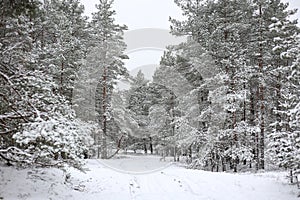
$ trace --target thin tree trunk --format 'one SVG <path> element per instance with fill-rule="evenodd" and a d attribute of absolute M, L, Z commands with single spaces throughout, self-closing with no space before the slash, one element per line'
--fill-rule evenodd
<path fill-rule="evenodd" d="M 124 139 L 125 134 L 123 133 L 118 141 L 117 145 L 117 149 L 112 155 L 107 158 L 110 159 L 116 155 L 117 155 L 121 148 L 121 144 L 123 137 Z"/>
<path fill-rule="evenodd" d="M 259 145 L 260 147 L 259 140 L 259 133 L 257 132 L 255 132 L 255 145 L 256 147 L 255 152 L 255 156 L 256 164 L 255 162 L 256 170 L 258 170 L 260 169 L 260 150 Z M 258 87 L 256 92 L 257 98 L 257 99 L 261 99 L 259 97 L 259 87 Z M 256 116 L 257 114 L 256 118 L 259 119 L 259 112 L 257 109 Z"/>
<path fill-rule="evenodd" d="M 281 85 L 280 83 L 281 79 L 281 75 L 280 73 L 277 77 L 276 90 L 276 121 L 279 122 L 281 121 L 281 116 L 280 112 L 281 108 L 280 104 L 281 94 Z M 281 130 L 281 126 L 280 125 L 276 125 L 276 131 L 280 131 Z"/>
<path fill-rule="evenodd" d="M 222 171 L 225 172 L 226 170 L 226 164 L 224 160 L 224 158 L 221 159 L 222 167 Z"/>
<path fill-rule="evenodd" d="M 249 118 L 250 124 L 253 128 L 255 124 L 255 97 L 254 99 L 255 95 L 253 89 L 254 86 L 250 83 L 250 116 Z M 255 162 L 257 160 L 256 149 L 256 133 L 254 130 L 252 133 L 252 141 L 253 143 L 252 148 L 253 158 Z M 252 168 L 252 161 L 250 161 L 250 166 L 248 167 Z"/>
<path fill-rule="evenodd" d="M 261 86 L 261 123 L 260 130 L 261 128 L 260 141 L 260 168 L 262 169 L 266 168 L 263 166 L 265 165 L 264 160 L 264 147 L 265 149 L 264 138 L 265 137 L 264 134 L 265 125 L 264 122 L 264 88 L 265 87 Z"/>
<path fill-rule="evenodd" d="M 106 106 L 107 102 L 106 100 L 107 96 L 107 90 L 106 92 L 107 86 L 107 77 L 106 66 L 104 66 L 103 75 L 103 95 L 102 99 L 103 117 L 103 123 L 102 132 L 103 130 L 102 139 L 102 147 L 101 158 L 103 159 L 107 159 L 107 125 L 106 109 L 107 105 Z"/>
<path fill-rule="evenodd" d="M 60 82 L 60 94 L 63 95 L 63 78 L 64 72 L 63 74 L 64 68 L 64 62 L 61 63 L 61 67 Z"/>
<path fill-rule="evenodd" d="M 173 157 L 174 155 L 174 162 L 176 162 L 176 149 L 177 151 L 175 144 L 173 149 L 174 153 Z"/>
<path fill-rule="evenodd" d="M 101 142 L 102 140 L 101 145 L 102 143 L 101 152 L 101 158 L 103 159 L 107 159 L 107 146 L 106 135 L 105 137 L 104 133 L 102 133 L 102 138 Z"/>
<path fill-rule="evenodd" d="M 265 127 L 264 120 L 264 109 L 265 111 L 264 102 L 264 87 L 262 83 L 260 83 L 259 91 L 260 93 L 260 117 L 261 115 L 260 122 L 260 130 L 261 128 L 260 137 L 260 159 L 259 166 L 260 164 L 260 169 L 264 169 L 264 136 L 264 131 Z M 262 26 L 262 7 L 260 3 L 259 7 L 260 23 L 260 40 L 259 49 L 260 53 L 259 60 L 259 68 L 261 75 L 262 78 L 263 76 L 263 56 L 262 37 L 263 33 Z"/>
<path fill-rule="evenodd" d="M 144 150 L 145 154 L 147 154 L 147 150 L 146 139 L 144 137 L 143 141 L 144 145 Z"/>
<path fill-rule="evenodd" d="M 242 121 L 246 122 L 246 93 L 244 98 L 243 105 L 243 117 Z M 244 81 L 243 86 L 244 91 L 246 91 L 246 84 Z"/>
<path fill-rule="evenodd" d="M 174 120 L 175 122 L 174 107 L 175 107 L 174 102 L 175 98 L 173 93 L 171 96 L 171 108 L 170 112 L 171 118 L 172 127 L 171 132 L 172 130 L 172 136 L 175 136 L 175 129 Z M 174 162 L 176 162 L 177 151 L 176 144 L 174 141 L 174 148 L 173 146 L 174 156 L 173 154 L 174 158 Z"/>
<path fill-rule="evenodd" d="M 151 154 L 153 154 L 153 150 L 152 137 L 149 137 L 150 141 L 150 150 Z"/>
<path fill-rule="evenodd" d="M 189 161 L 191 164 L 192 160 L 192 145 L 190 145 L 189 148 Z"/>
<path fill-rule="evenodd" d="M 293 170 L 291 168 L 290 173 L 290 183 L 293 184 L 294 183 L 293 174 Z"/>

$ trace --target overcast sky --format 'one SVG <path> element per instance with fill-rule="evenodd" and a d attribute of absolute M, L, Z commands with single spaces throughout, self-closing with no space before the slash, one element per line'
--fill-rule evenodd
<path fill-rule="evenodd" d="M 121 24 L 126 24 L 130 30 L 134 29 L 143 28 L 161 28 L 168 29 L 170 25 L 168 20 L 169 16 L 178 19 L 182 19 L 181 11 L 179 7 L 174 3 L 174 0 L 115 0 L 114 4 L 114 8 L 117 13 L 116 17 L 116 21 Z M 87 16 L 91 14 L 90 13 L 95 11 L 95 6 L 98 2 L 98 0 L 81 0 L 85 7 Z M 290 3 L 290 8 L 300 8 L 300 0 L 282 0 Z M 296 18 L 300 19 L 300 15 L 298 12 Z"/>
<path fill-rule="evenodd" d="M 134 29 L 143 28 L 164 28 L 169 29 L 169 22 L 168 20 L 169 16 L 181 17 L 181 11 L 179 7 L 171 0 L 115 0 L 113 7 L 116 11 L 117 15 L 115 16 L 117 23 L 122 24 L 126 24 L 130 30 Z M 98 3 L 98 0 L 81 0 L 85 6 L 86 10 L 86 14 L 90 15 L 90 13 L 95 11 L 94 5 Z"/>

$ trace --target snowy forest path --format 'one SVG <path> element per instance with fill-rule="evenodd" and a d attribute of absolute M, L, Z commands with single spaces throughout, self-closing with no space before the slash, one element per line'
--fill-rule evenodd
<path fill-rule="evenodd" d="M 113 159 L 99 160 L 99 164 L 112 169 L 119 172 L 135 174 L 143 174 L 153 172 L 164 169 L 172 164 L 171 160 L 174 158 L 167 159 L 166 161 L 162 161 L 160 156 L 150 155 L 118 155 L 120 156 Z"/>
<path fill-rule="evenodd" d="M 158 156 L 145 155 L 135 156 L 131 155 L 126 157 L 109 160 L 104 160 L 96 161 L 99 165 L 96 170 L 90 172 L 102 179 L 106 176 L 110 176 L 100 188 L 108 188 L 96 194 L 100 197 L 105 197 L 105 199 L 151 200 L 155 199 L 166 200 L 176 199 L 199 200 L 223 200 L 242 199 L 249 200 L 256 199 L 265 200 L 269 199 L 276 200 L 283 200 L 281 199 L 292 200 L 297 199 L 294 190 L 289 186 L 284 184 L 283 174 L 272 172 L 264 174 L 244 174 L 216 173 L 199 170 L 189 170 L 172 163 L 170 158 L 167 162 L 160 161 Z M 113 165 L 113 171 L 111 166 L 107 166 L 108 164 Z M 106 190 L 113 192 L 108 194 Z M 125 170 L 131 169 L 130 172 Z M 139 171 L 131 171 L 134 169 Z M 114 192 L 119 191 L 119 193 Z"/>
<path fill-rule="evenodd" d="M 166 161 L 162 161 L 159 156 L 145 155 L 129 155 L 125 156 L 123 155 L 118 158 L 107 160 L 97 160 L 99 167 L 95 169 L 109 169 L 118 173 L 121 173 L 119 177 L 124 176 L 128 179 L 128 194 L 124 196 L 123 195 L 122 199 L 127 199 L 127 197 L 131 200 L 136 200 L 159 199 L 163 200 L 176 199 L 186 199 L 205 200 L 209 200 L 210 198 L 206 196 L 199 194 L 192 189 L 198 183 L 190 181 L 183 176 L 172 173 L 168 170 L 185 169 L 178 166 L 172 162 L 173 158 L 167 158 Z"/>
<path fill-rule="evenodd" d="M 7 199 L 33 199 L 96 200 L 102 199 L 109 200 L 151 200 L 155 199 L 162 200 L 239 200 L 251 200 L 255 199 L 264 200 L 299 200 L 297 197 L 297 188 L 287 185 L 286 172 L 270 172 L 253 174 L 249 173 L 240 174 L 224 173 L 219 173 L 197 170 L 187 169 L 174 164 L 169 165 L 151 172 L 133 172 L 114 170 L 106 164 L 104 165 L 102 160 L 91 159 L 87 161 L 84 172 L 74 168 L 67 168 L 65 172 L 59 169 L 51 168 L 21 169 L 17 170 L 11 167 L 0 166 L 0 197 Z M 130 163 L 135 164 L 134 168 L 137 169 L 137 164 L 142 161 L 140 170 L 154 168 L 158 165 L 159 159 L 151 156 L 133 156 L 130 158 L 118 158 L 110 160 L 110 165 L 114 162 L 115 166 L 120 165 L 127 168 Z M 154 166 L 149 166 L 152 160 Z M 130 162 L 126 166 L 125 162 Z"/>

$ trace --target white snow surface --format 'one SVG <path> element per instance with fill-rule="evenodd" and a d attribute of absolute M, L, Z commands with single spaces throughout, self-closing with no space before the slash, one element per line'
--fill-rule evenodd
<path fill-rule="evenodd" d="M 87 200 L 198 200 L 298 200 L 296 187 L 289 185 L 286 176 L 287 172 L 269 172 L 252 174 L 248 173 L 239 174 L 210 172 L 198 170 L 186 169 L 175 164 L 171 164 L 167 162 L 160 161 L 160 157 L 150 156 L 129 156 L 106 161 L 100 160 L 88 160 L 85 167 L 86 173 L 73 168 L 67 168 L 67 173 L 61 170 L 52 168 L 16 169 L 12 167 L 0 166 L 0 199 L 8 200 L 27 199 L 32 199 L 41 200 L 45 199 L 60 200 L 70 199 Z"/>

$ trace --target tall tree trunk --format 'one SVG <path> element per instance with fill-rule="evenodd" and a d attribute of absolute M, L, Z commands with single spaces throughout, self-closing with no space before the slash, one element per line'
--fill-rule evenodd
<path fill-rule="evenodd" d="M 242 121 L 246 122 L 246 108 L 247 110 L 246 105 L 246 93 L 244 98 L 243 105 L 243 116 Z M 245 83 L 244 81 L 243 86 L 244 91 L 246 91 L 246 81 Z"/>
<path fill-rule="evenodd" d="M 260 127 L 261 131 L 260 136 L 260 168 L 263 169 L 264 169 L 264 164 L 265 166 L 264 159 L 264 151 L 265 147 L 264 138 L 265 137 L 264 134 L 265 125 L 264 118 L 264 88 L 265 87 L 261 86 L 261 96 L 260 94 L 261 100 L 260 98 L 261 102 L 261 123 Z"/>
<path fill-rule="evenodd" d="M 189 147 L 189 156 L 188 154 L 189 159 L 189 163 L 193 162 L 192 161 L 192 155 L 193 157 L 192 152 L 192 143 Z"/>
<path fill-rule="evenodd" d="M 172 133 L 172 136 L 175 136 L 175 123 L 174 125 L 175 117 L 175 111 L 174 113 L 175 105 L 175 97 L 173 93 L 171 96 L 171 108 L 170 112 L 171 116 L 172 130 L 171 129 Z M 174 148 L 173 146 L 174 154 L 174 162 L 176 162 L 177 152 L 176 143 L 174 140 Z"/>
<path fill-rule="evenodd" d="M 143 137 L 144 149 L 145 154 L 147 154 L 147 148 L 146 139 L 144 138 Z"/>
<path fill-rule="evenodd" d="M 174 154 L 173 153 L 174 158 L 174 162 L 176 162 L 176 153 L 177 149 L 175 144 L 173 148 Z"/>
<path fill-rule="evenodd" d="M 102 147 L 101 158 L 103 159 L 107 159 L 107 119 L 106 115 L 107 103 L 106 98 L 107 100 L 107 68 L 108 67 L 104 66 L 103 75 L 103 94 L 102 98 L 103 118 L 102 135 Z"/>
<path fill-rule="evenodd" d="M 260 164 L 260 169 L 264 169 L 264 145 L 265 147 L 264 140 L 264 134 L 265 124 L 264 117 L 265 113 L 264 98 L 264 87 L 263 83 L 260 83 L 259 89 L 260 97 L 260 159 L 259 166 Z M 262 20 L 262 6 L 260 3 L 259 7 L 260 23 L 260 33 L 259 54 L 259 69 L 261 74 L 261 78 L 263 78 L 263 48 L 262 43 L 263 39 Z M 263 80 L 259 81 L 262 82 L 262 81 Z"/>
<path fill-rule="evenodd" d="M 278 77 L 277 75 L 276 91 L 276 101 L 275 99 L 276 103 L 276 121 L 279 122 L 281 121 L 281 116 L 280 112 L 281 108 L 280 102 L 281 98 L 281 83 L 280 85 L 281 80 L 281 76 L 280 71 Z M 277 132 L 278 131 L 281 131 L 281 125 L 277 124 L 275 128 Z"/>
<path fill-rule="evenodd" d="M 101 148 L 101 158 L 103 159 L 107 159 L 107 139 L 105 134 L 103 133 L 102 132 L 101 145 L 102 145 Z"/>
<path fill-rule="evenodd" d="M 221 160 L 222 166 L 222 171 L 225 172 L 226 170 L 226 163 L 224 158 L 222 156 Z"/>
<path fill-rule="evenodd" d="M 64 68 L 64 62 L 61 63 L 61 67 L 60 82 L 60 94 L 63 95 L 63 78 L 64 72 L 63 74 Z"/>
<path fill-rule="evenodd" d="M 256 126 L 255 125 L 255 95 L 253 87 L 254 87 L 254 83 L 253 85 L 250 79 L 250 111 L 249 122 L 252 127 Z M 252 131 L 252 135 L 251 133 L 252 139 L 252 144 L 253 142 L 252 149 L 253 157 L 254 161 L 257 161 L 256 146 L 256 131 Z M 252 165 L 250 161 L 250 166 L 248 167 L 252 168 Z"/>
<path fill-rule="evenodd" d="M 259 170 L 260 168 L 260 152 L 259 154 L 260 150 L 259 137 L 259 133 L 255 131 L 255 144 L 256 148 L 255 150 L 256 170 Z M 256 95 L 257 97 L 257 102 L 258 102 L 260 98 L 259 95 L 259 87 L 257 87 Z M 259 119 L 259 109 L 257 109 L 256 116 L 257 114 L 256 119 Z"/>
<path fill-rule="evenodd" d="M 153 145 L 152 141 L 153 143 L 152 138 L 153 137 L 149 137 L 150 143 L 150 148 L 149 146 L 151 154 L 153 154 Z"/>

